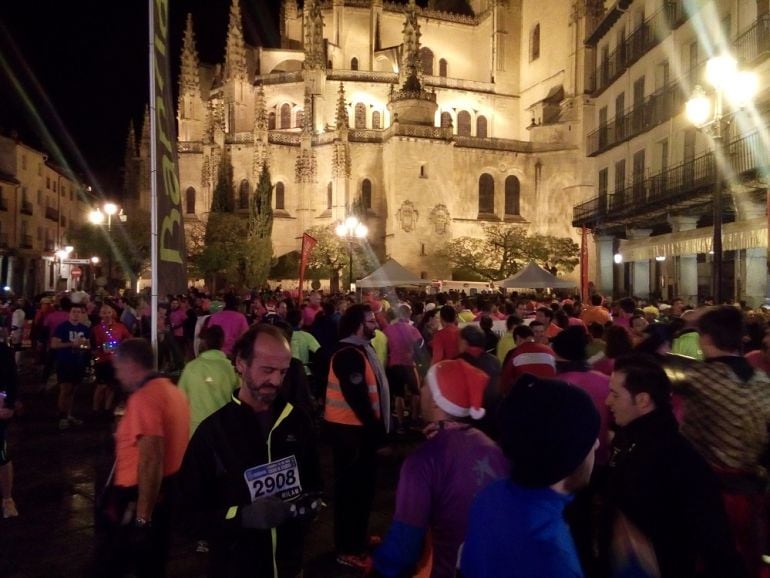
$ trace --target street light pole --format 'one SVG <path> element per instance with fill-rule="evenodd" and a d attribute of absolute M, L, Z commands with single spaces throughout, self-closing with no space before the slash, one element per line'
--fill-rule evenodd
<path fill-rule="evenodd" d="M 336 226 L 335 232 L 337 236 L 348 244 L 349 262 L 349 282 L 348 291 L 352 290 L 353 284 L 353 242 L 365 239 L 368 233 L 368 227 L 359 221 L 357 217 L 351 215 Z"/>
<path fill-rule="evenodd" d="M 700 86 L 696 86 L 691 97 L 686 104 L 686 114 L 690 121 L 713 139 L 714 185 L 712 193 L 713 223 L 712 250 L 713 255 L 712 278 L 713 297 L 715 304 L 721 304 L 723 300 L 722 290 L 723 284 L 723 256 L 722 233 L 723 215 L 722 204 L 726 173 L 721 164 L 728 154 L 724 141 L 725 131 L 728 121 L 724 112 L 724 98 L 729 101 L 733 110 L 743 108 L 756 94 L 758 81 L 755 74 L 744 71 L 738 71 L 735 58 L 723 55 L 710 58 L 706 66 L 706 80 L 714 88 L 713 109 L 711 100 Z"/>

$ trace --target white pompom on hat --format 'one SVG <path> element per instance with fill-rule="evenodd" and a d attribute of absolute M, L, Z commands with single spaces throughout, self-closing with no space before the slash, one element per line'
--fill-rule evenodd
<path fill-rule="evenodd" d="M 456 417 L 470 417 L 476 420 L 482 419 L 486 413 L 483 404 L 484 391 L 489 380 L 488 374 L 460 359 L 442 361 L 431 367 L 426 376 L 426 380 L 437 406 L 449 415 Z"/>

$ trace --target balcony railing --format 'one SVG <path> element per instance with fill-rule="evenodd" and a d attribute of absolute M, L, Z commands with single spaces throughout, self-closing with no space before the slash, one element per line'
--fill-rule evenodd
<path fill-rule="evenodd" d="M 31 249 L 33 246 L 33 239 L 32 235 L 22 235 L 21 240 L 21 248 L 27 249 Z"/>
<path fill-rule="evenodd" d="M 744 65 L 749 66 L 757 63 L 760 58 L 766 58 L 770 53 L 770 14 L 762 14 L 751 27 L 740 35 L 734 43 L 735 49 L 735 55 Z"/>
<path fill-rule="evenodd" d="M 586 144 L 588 156 L 594 156 L 634 137 L 673 117 L 681 111 L 684 102 L 682 93 L 677 83 L 671 83 L 666 87 L 652 94 L 640 105 L 634 107 L 609 121 L 588 135 Z"/>
<path fill-rule="evenodd" d="M 21 213 L 28 215 L 33 215 L 33 206 L 31 202 L 26 200 L 22 200 L 21 207 Z"/>
<path fill-rule="evenodd" d="M 640 180 L 610 194 L 603 194 L 575 206 L 573 210 L 573 226 L 592 226 L 603 223 L 626 220 L 630 221 L 641 215 L 647 215 L 655 209 L 668 207 L 688 199 L 695 199 L 699 193 L 709 191 L 716 183 L 716 169 L 713 152 L 709 152 L 645 179 Z M 731 172 L 737 176 L 751 174 L 767 164 L 767 148 L 762 141 L 760 133 L 755 132 L 727 144 L 726 158 L 729 160 Z"/>
<path fill-rule="evenodd" d="M 49 252 L 53 252 L 55 248 L 55 244 L 53 240 L 46 240 L 44 244 L 45 250 Z"/>
<path fill-rule="evenodd" d="M 45 218 L 54 222 L 58 221 L 59 215 L 59 211 L 54 207 L 50 207 L 50 206 L 45 208 Z"/>
<path fill-rule="evenodd" d="M 609 54 L 607 59 L 600 62 L 593 77 L 589 81 L 589 89 L 596 95 L 602 92 L 627 69 L 668 36 L 671 30 L 676 28 L 686 20 L 687 16 L 680 0 L 665 2 L 662 8 L 645 21 L 626 38 L 614 51 Z"/>
<path fill-rule="evenodd" d="M 0 198 L 0 211 L 8 211 L 8 200 L 5 198 Z"/>

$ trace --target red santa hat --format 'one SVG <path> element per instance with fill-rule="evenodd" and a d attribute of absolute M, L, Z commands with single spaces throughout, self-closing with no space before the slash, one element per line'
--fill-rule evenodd
<path fill-rule="evenodd" d="M 489 379 L 487 374 L 463 360 L 458 359 L 442 361 L 431 367 L 426 377 L 427 382 L 437 406 L 449 415 L 456 417 L 470 417 L 477 420 L 483 418 L 486 412 L 483 406 L 483 395 Z"/>

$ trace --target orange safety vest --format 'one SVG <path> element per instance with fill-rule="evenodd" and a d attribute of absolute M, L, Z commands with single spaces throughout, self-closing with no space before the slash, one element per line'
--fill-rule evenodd
<path fill-rule="evenodd" d="M 349 425 L 362 426 L 363 424 L 344 398 L 337 375 L 333 371 L 333 355 L 329 371 L 324 414 L 324 419 L 328 422 Z M 381 418 L 380 400 L 376 377 L 375 373 L 365 353 L 353 347 L 363 357 L 365 366 L 364 383 L 367 388 L 371 406 L 377 418 Z"/>

